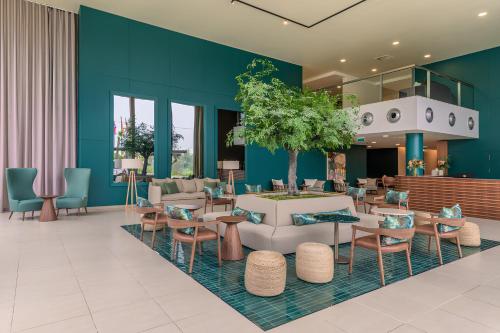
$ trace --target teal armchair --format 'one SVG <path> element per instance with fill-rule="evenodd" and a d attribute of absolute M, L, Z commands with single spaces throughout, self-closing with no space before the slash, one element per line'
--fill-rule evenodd
<path fill-rule="evenodd" d="M 6 177 L 9 205 L 11 213 L 10 212 L 9 221 L 14 212 L 23 212 L 23 221 L 25 217 L 25 213 L 31 211 L 33 216 L 35 211 L 40 211 L 43 204 L 43 200 L 37 197 L 33 190 L 33 184 L 37 174 L 37 169 L 33 168 L 6 168 Z"/>
<path fill-rule="evenodd" d="M 89 185 L 91 169 L 85 168 L 66 168 L 64 171 L 64 175 L 66 182 L 66 191 L 63 196 L 57 198 L 56 201 L 57 215 L 60 209 L 66 209 L 67 214 L 69 214 L 69 209 L 78 209 L 78 214 L 80 214 L 80 209 L 84 208 L 87 214 L 87 208 Z"/>

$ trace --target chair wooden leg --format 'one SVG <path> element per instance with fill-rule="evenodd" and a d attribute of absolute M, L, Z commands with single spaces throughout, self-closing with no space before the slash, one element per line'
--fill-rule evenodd
<path fill-rule="evenodd" d="M 156 225 L 153 225 L 153 231 L 152 236 L 151 247 L 154 251 L 156 236 Z"/>
<path fill-rule="evenodd" d="M 456 238 L 456 243 L 460 259 L 461 257 L 462 259 L 462 252 L 461 247 L 460 238 L 458 235 Z"/>
<path fill-rule="evenodd" d="M 173 237 L 172 239 L 172 243 L 171 247 L 172 245 L 171 254 L 171 259 L 174 260 L 176 259 L 177 243 L 177 242 Z"/>
<path fill-rule="evenodd" d="M 437 234 L 436 236 L 436 241 L 437 253 L 439 260 L 440 265 L 443 265 L 442 255 L 440 245 L 440 238 Z"/>
<path fill-rule="evenodd" d="M 190 261 L 189 270 L 189 274 L 191 274 L 193 269 L 194 259 L 194 257 L 196 253 L 196 238 L 195 236 L 193 243 L 192 242 L 192 247 Z"/>
<path fill-rule="evenodd" d="M 22 215 L 22 219 L 24 222 L 25 218 L 25 212 L 23 212 Z"/>
<path fill-rule="evenodd" d="M 11 211 L 8 219 L 10 220 L 14 212 L 12 211 Z"/>
<path fill-rule="evenodd" d="M 86 206 L 85 208 L 84 206 L 85 214 L 88 214 L 88 211 Z"/>
<path fill-rule="evenodd" d="M 33 220 L 34 217 L 34 212 L 33 210 L 31 216 Z"/>
<path fill-rule="evenodd" d="M 66 212 L 69 217 L 69 210 L 70 209 L 66 208 Z"/>
<path fill-rule="evenodd" d="M 431 240 L 432 236 L 428 236 L 428 243 L 427 248 L 428 252 L 430 252 L 431 246 Z"/>
<path fill-rule="evenodd" d="M 141 229 L 140 240 L 143 241 L 144 229 L 144 224 L 141 224 Z"/>
<path fill-rule="evenodd" d="M 353 269 L 354 258 L 355 246 L 355 230 L 353 230 L 352 235 L 351 245 L 350 252 L 350 258 L 349 262 L 348 273 L 351 274 Z"/>
<path fill-rule="evenodd" d="M 408 272 L 411 277 L 413 275 L 412 271 L 412 267 L 410 253 L 410 246 L 408 246 L 408 248 L 406 250 L 406 255 L 408 268 Z"/>
<path fill-rule="evenodd" d="M 384 269 L 382 253 L 380 247 L 377 251 L 377 260 L 379 268 L 380 277 L 380 281 L 382 286 L 385 286 L 385 273 Z"/>
<path fill-rule="evenodd" d="M 58 218 L 59 214 L 60 209 L 58 208 L 56 212 L 56 215 Z"/>

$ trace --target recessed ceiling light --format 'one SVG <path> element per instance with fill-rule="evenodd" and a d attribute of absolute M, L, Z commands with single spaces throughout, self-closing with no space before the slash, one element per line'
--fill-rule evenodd
<path fill-rule="evenodd" d="M 486 12 L 482 12 L 478 13 L 478 17 L 483 17 L 487 15 L 489 13 L 485 11 Z"/>
<path fill-rule="evenodd" d="M 374 141 L 370 142 L 373 144 L 376 144 L 376 142 Z"/>
<path fill-rule="evenodd" d="M 337 89 L 341 89 L 342 87 L 343 86 L 339 85 L 338 84 Z"/>
<path fill-rule="evenodd" d="M 344 58 L 340 59 L 341 64 L 342 63 L 345 63 L 347 60 Z"/>
<path fill-rule="evenodd" d="M 396 41 L 392 42 L 392 46 L 393 44 L 395 46 L 400 44 L 400 42 L 399 41 Z"/>
<path fill-rule="evenodd" d="M 367 148 L 371 148 L 373 147 L 369 145 L 368 147 L 367 145 Z"/>
<path fill-rule="evenodd" d="M 431 54 L 426 54 L 425 53 L 424 58 L 430 58 L 431 56 Z"/>
<path fill-rule="evenodd" d="M 397 143 L 394 145 L 399 146 L 400 146 L 400 143 Z"/>
<path fill-rule="evenodd" d="M 428 148 L 428 146 L 423 146 L 423 148 Z"/>
<path fill-rule="evenodd" d="M 377 69 L 376 68 L 372 68 L 371 71 L 373 72 L 377 72 Z"/>
<path fill-rule="evenodd" d="M 284 20 L 283 23 L 283 25 L 288 25 L 289 22 L 286 20 Z"/>
<path fill-rule="evenodd" d="M 386 134 L 381 137 L 385 138 L 388 138 L 390 136 Z"/>

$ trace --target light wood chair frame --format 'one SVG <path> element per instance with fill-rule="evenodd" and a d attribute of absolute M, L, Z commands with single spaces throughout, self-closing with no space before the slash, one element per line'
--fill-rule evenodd
<path fill-rule="evenodd" d="M 419 217 L 420 221 L 426 221 L 430 223 L 433 230 L 433 234 L 431 235 L 427 232 L 427 228 L 425 224 L 423 225 L 416 226 L 416 233 L 428 236 L 428 246 L 427 246 L 429 253 L 431 246 L 431 240 L 433 236 L 435 238 L 436 250 L 438 257 L 440 265 L 443 265 L 442 253 L 441 248 L 441 239 L 455 239 L 459 256 L 461 258 L 463 257 L 461 247 L 459 233 L 459 229 L 448 232 L 442 233 L 439 232 L 438 227 L 439 224 L 455 227 L 463 227 L 466 221 L 466 218 L 440 218 L 437 214 L 433 214 L 430 218 L 423 217 Z"/>
<path fill-rule="evenodd" d="M 211 193 L 205 192 L 205 203 L 204 212 L 207 213 L 207 207 L 210 203 L 211 207 L 211 211 L 214 212 L 214 206 L 220 205 L 224 205 L 224 210 L 227 211 L 227 205 L 230 205 L 231 208 L 233 208 L 232 206 L 234 202 L 230 199 L 224 198 L 218 198 L 214 199 Z"/>
<path fill-rule="evenodd" d="M 153 213 L 155 214 L 154 218 L 149 218 L 145 216 L 141 217 L 141 229 L 140 240 L 143 241 L 144 235 L 144 225 L 152 225 L 152 233 L 151 248 L 154 250 L 156 238 L 156 231 L 158 225 L 163 225 L 163 233 L 166 234 L 167 222 L 167 216 L 164 212 L 164 208 L 157 206 L 153 207 L 136 207 L 136 212 L 140 214 L 144 214 Z"/>
<path fill-rule="evenodd" d="M 381 208 L 396 208 L 405 210 L 409 210 L 410 204 L 410 191 L 405 191 L 407 194 L 407 198 L 406 200 L 402 200 L 400 199 L 397 204 L 390 204 L 385 202 L 385 195 L 381 196 L 377 196 L 373 197 L 373 199 L 372 204 L 376 205 Z"/>
<path fill-rule="evenodd" d="M 406 240 L 405 245 L 405 249 L 409 276 L 412 276 L 411 251 L 411 245 L 412 239 L 415 233 L 415 227 L 411 228 L 399 229 L 374 228 L 352 225 L 352 236 L 349 266 L 349 274 L 352 274 L 355 250 L 357 240 L 356 235 L 356 231 L 362 231 L 370 234 L 375 235 L 376 241 L 377 262 L 379 267 L 380 281 L 382 286 L 385 286 L 385 273 L 382 254 L 383 254 L 382 248 L 385 248 L 386 252 L 394 253 L 402 251 L 390 251 L 391 247 L 399 246 L 400 244 L 381 246 L 381 236 L 386 236 Z M 371 248 L 366 248 L 370 250 L 375 250 Z"/>
<path fill-rule="evenodd" d="M 215 220 L 213 221 L 201 222 L 182 220 L 167 218 L 168 227 L 172 230 L 172 240 L 171 259 L 174 260 L 177 258 L 177 246 L 178 242 L 183 242 L 182 240 L 176 239 L 176 234 L 180 233 L 179 229 L 190 228 L 190 227 L 194 228 L 194 233 L 191 238 L 193 239 L 189 241 L 183 241 L 191 244 L 191 254 L 189 266 L 189 274 L 192 273 L 197 243 L 200 256 L 202 253 L 202 242 L 204 241 L 199 241 L 198 238 L 199 229 L 207 226 L 214 225 L 216 226 L 216 232 L 217 249 L 218 263 L 220 267 L 222 264 L 221 253 L 220 230 L 220 221 Z"/>

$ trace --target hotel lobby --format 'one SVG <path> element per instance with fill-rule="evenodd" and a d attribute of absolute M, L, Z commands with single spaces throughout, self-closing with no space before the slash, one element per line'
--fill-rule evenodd
<path fill-rule="evenodd" d="M 184 1 L 82 0 L 0 0 L 0 311 L 0 332 L 152 333 L 209 332 L 500 332 L 500 171 L 496 124 L 500 100 L 496 92 L 500 79 L 500 3 L 483 0 L 401 1 L 394 0 L 290 1 L 232 0 Z"/>

